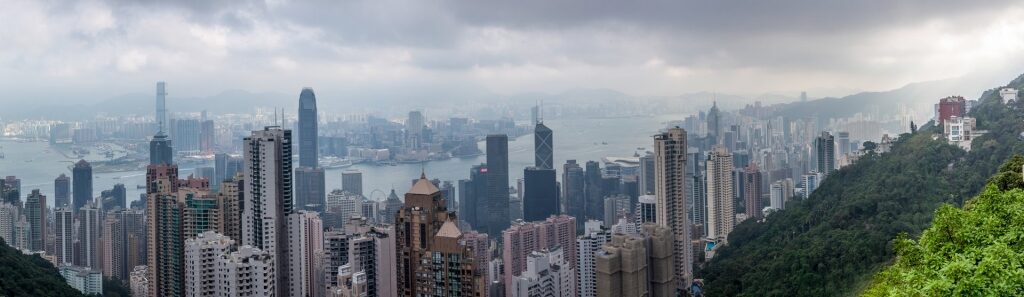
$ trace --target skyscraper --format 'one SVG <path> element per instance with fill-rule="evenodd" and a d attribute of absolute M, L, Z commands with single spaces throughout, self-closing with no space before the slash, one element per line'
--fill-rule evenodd
<path fill-rule="evenodd" d="M 298 124 L 299 166 L 314 168 L 319 167 L 318 162 L 318 118 L 315 94 L 311 88 L 303 88 L 299 97 Z"/>
<path fill-rule="evenodd" d="M 323 168 L 305 167 L 297 167 L 295 170 L 295 205 L 297 209 L 301 209 L 315 211 L 324 211 L 326 195 L 325 190 L 325 174 Z"/>
<path fill-rule="evenodd" d="M 717 106 L 717 102 L 714 102 L 713 105 L 709 111 L 707 117 L 707 121 L 708 137 L 712 142 L 712 144 L 720 144 L 722 140 L 723 133 L 721 127 L 721 123 L 720 112 Z"/>
<path fill-rule="evenodd" d="M 183 206 L 178 201 L 177 193 L 179 188 L 178 171 L 177 164 L 160 164 L 147 166 L 146 230 L 147 242 L 147 272 L 148 286 L 147 291 L 150 297 L 175 296 L 184 296 L 183 249 L 184 239 L 182 223 L 183 219 Z"/>
<path fill-rule="evenodd" d="M 221 188 L 218 192 L 218 205 L 220 208 L 221 221 L 220 223 L 223 235 L 227 236 L 236 242 L 241 241 L 243 224 L 242 219 L 242 203 L 244 200 L 244 174 L 237 174 L 234 178 L 228 179 L 222 182 Z"/>
<path fill-rule="evenodd" d="M 763 194 L 763 181 L 762 174 L 756 164 L 757 163 L 750 163 L 744 170 L 743 176 L 744 180 L 742 180 L 744 193 L 742 195 L 745 205 L 745 213 L 748 218 L 756 218 L 761 216 L 764 206 L 762 198 Z"/>
<path fill-rule="evenodd" d="M 585 173 L 584 171 L 575 160 L 569 160 L 563 165 L 562 188 L 563 192 L 562 197 L 565 212 L 569 215 L 577 218 L 577 228 L 583 227 L 583 222 L 586 218 Z"/>
<path fill-rule="evenodd" d="M 167 164 L 173 164 L 173 149 L 171 141 L 163 131 L 158 131 L 153 137 L 150 143 L 150 165 Z"/>
<path fill-rule="evenodd" d="M 715 240 L 724 241 L 735 225 L 735 213 L 733 205 L 733 187 L 732 173 L 733 167 L 731 155 L 724 146 L 716 146 L 709 154 L 706 164 L 707 171 L 708 233 L 707 237 Z"/>
<path fill-rule="evenodd" d="M 536 124 L 534 132 L 535 165 L 533 166 L 544 169 L 553 169 L 553 131 L 543 124 L 543 121 Z"/>
<path fill-rule="evenodd" d="M 655 188 L 654 176 L 655 176 L 653 155 L 648 154 L 639 158 L 639 165 L 640 169 L 639 176 L 639 185 L 640 191 L 639 195 L 653 195 Z"/>
<path fill-rule="evenodd" d="M 157 132 L 161 132 L 168 128 L 166 104 L 166 97 L 165 82 L 159 81 L 156 85 L 156 102 L 155 119 L 157 128 Z"/>
<path fill-rule="evenodd" d="M 524 169 L 524 181 L 525 187 L 523 201 L 523 219 L 527 221 L 539 221 L 560 213 L 560 205 L 558 197 L 558 189 L 556 183 L 556 175 L 554 169 L 534 167 L 528 167 Z"/>
<path fill-rule="evenodd" d="M 820 136 L 815 139 L 816 163 L 817 172 L 818 172 L 826 176 L 832 173 L 835 169 L 835 164 L 836 160 L 835 155 L 835 140 L 833 135 L 826 131 L 822 131 Z"/>
<path fill-rule="evenodd" d="M 88 267 L 97 270 L 101 269 L 99 260 L 101 253 L 100 249 L 102 246 L 99 242 L 101 238 L 101 226 L 103 218 L 100 216 L 101 211 L 94 203 L 90 202 L 84 207 L 79 210 L 78 235 L 78 250 L 76 258 L 77 261 L 76 266 Z"/>
<path fill-rule="evenodd" d="M 22 206 L 21 195 L 21 180 L 14 176 L 8 176 L 1 180 L 0 181 L 0 202 L 4 202 L 9 203 L 15 205 Z"/>
<path fill-rule="evenodd" d="M 75 263 L 74 244 L 74 213 L 67 207 L 63 207 L 55 209 L 55 239 L 54 254 L 58 265 L 71 265 Z"/>
<path fill-rule="evenodd" d="M 357 170 L 346 170 L 342 172 L 342 190 L 358 195 L 364 195 L 363 188 L 362 177 L 362 173 Z"/>
<path fill-rule="evenodd" d="M 502 232 L 503 241 L 502 252 L 504 268 L 504 281 L 506 285 L 506 296 L 512 296 L 514 289 L 511 285 L 516 277 L 527 269 L 527 258 L 532 252 L 546 250 L 561 245 L 565 250 L 567 269 L 575 270 L 577 257 L 576 238 L 576 221 L 573 217 L 562 215 L 550 217 L 542 221 L 530 222 L 517 222 Z M 575 292 L 575 283 L 571 290 Z M 575 296 L 574 292 L 569 296 Z"/>
<path fill-rule="evenodd" d="M 28 196 L 24 204 L 24 210 L 25 216 L 30 225 L 29 240 L 28 245 L 30 250 L 35 251 L 40 251 L 44 250 L 45 243 L 47 218 L 46 217 L 47 212 L 46 201 L 46 197 L 40 193 L 39 189 L 34 189 Z"/>
<path fill-rule="evenodd" d="M 399 296 L 419 296 L 443 292 L 438 295 L 459 296 L 475 296 L 483 291 L 481 278 L 475 272 L 482 263 L 477 263 L 476 256 L 463 239 L 463 235 L 455 223 L 456 218 L 447 210 L 445 199 L 439 190 L 422 174 L 407 194 L 404 205 L 399 211 L 395 222 L 397 269 L 397 284 Z M 431 271 L 442 271 L 445 273 L 435 273 Z"/>
<path fill-rule="evenodd" d="M 612 233 L 606 228 L 601 228 L 598 222 L 596 230 L 589 230 L 577 239 L 578 253 L 578 263 L 577 267 L 578 279 L 577 291 L 579 296 L 584 297 L 597 297 L 597 281 L 596 260 L 595 256 L 600 252 L 603 246 L 611 240 Z M 597 223 L 596 220 L 591 222 Z"/>
<path fill-rule="evenodd" d="M 585 206 L 585 219 L 603 219 L 603 204 L 604 196 L 608 193 L 603 193 L 602 189 L 603 179 L 600 163 L 593 161 L 588 161 L 585 165 Z"/>
<path fill-rule="evenodd" d="M 322 259 L 324 252 L 324 241 L 323 224 L 318 213 L 300 210 L 288 215 L 288 248 L 289 266 L 288 271 L 291 291 L 288 296 L 323 296 L 325 288 L 324 269 Z"/>
<path fill-rule="evenodd" d="M 489 222 L 487 209 L 488 206 L 487 201 L 488 195 L 487 178 L 488 170 L 485 164 L 481 164 L 471 167 L 469 180 L 459 180 L 459 193 L 460 197 L 458 205 L 459 209 L 458 213 L 460 219 L 468 223 L 473 229 L 485 232 L 489 230 L 487 226 Z"/>
<path fill-rule="evenodd" d="M 91 164 L 84 160 L 79 160 L 74 166 L 72 170 L 73 182 L 73 194 L 72 211 L 77 212 L 77 210 L 86 205 L 86 203 L 92 200 L 93 190 L 93 181 Z"/>
<path fill-rule="evenodd" d="M 68 207 L 71 200 L 71 179 L 63 173 L 55 179 L 54 184 L 54 208 Z"/>
<path fill-rule="evenodd" d="M 508 141 L 507 135 L 501 134 L 493 134 L 486 137 L 487 179 L 488 193 L 487 197 L 488 213 L 488 234 L 492 236 L 497 236 L 510 225 L 509 194 Z"/>
<path fill-rule="evenodd" d="M 668 129 L 668 131 L 654 136 L 655 188 L 655 194 L 657 201 L 657 210 L 655 216 L 657 221 L 657 225 L 669 228 L 673 234 L 674 245 L 674 270 L 678 288 L 686 288 L 692 276 L 692 268 L 693 254 L 690 233 L 690 222 L 687 215 L 685 175 L 687 164 L 686 130 L 676 127 Z"/>
<path fill-rule="evenodd" d="M 251 245 L 274 256 L 274 273 L 276 274 L 277 296 L 288 296 L 290 291 L 287 267 L 290 267 L 288 260 L 288 238 L 285 218 L 294 211 L 294 200 L 292 196 L 292 131 L 278 127 L 267 127 L 263 130 L 253 131 L 249 137 L 244 138 L 245 201 L 243 205 L 242 241 L 244 245 Z"/>

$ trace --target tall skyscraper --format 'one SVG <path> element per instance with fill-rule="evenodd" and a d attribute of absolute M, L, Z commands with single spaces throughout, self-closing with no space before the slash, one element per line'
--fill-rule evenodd
<path fill-rule="evenodd" d="M 78 235 L 78 250 L 76 258 L 77 261 L 76 266 L 88 267 L 96 270 L 100 270 L 100 260 L 101 253 L 100 249 L 102 246 L 99 241 L 101 240 L 101 225 L 103 222 L 101 215 L 101 211 L 95 204 L 90 202 L 84 207 L 79 210 Z"/>
<path fill-rule="evenodd" d="M 487 200 L 488 196 L 487 177 L 488 170 L 485 164 L 480 164 L 471 167 L 469 180 L 459 180 L 459 197 L 458 210 L 459 218 L 469 224 L 473 229 L 485 232 L 489 230 L 487 226 L 489 222 L 487 208 L 488 207 Z"/>
<path fill-rule="evenodd" d="M 763 181 L 762 174 L 756 164 L 757 163 L 751 163 L 744 169 L 743 180 L 741 181 L 743 184 L 743 191 L 742 195 L 745 205 L 745 211 L 747 218 L 754 218 L 761 217 L 764 204 L 762 199 L 763 193 Z"/>
<path fill-rule="evenodd" d="M 604 196 L 607 194 L 602 191 L 603 179 L 603 175 L 599 163 L 595 161 L 588 161 L 585 165 L 585 210 L 585 219 L 603 219 L 604 214 L 603 207 Z"/>
<path fill-rule="evenodd" d="M 0 237 L 10 246 L 17 246 L 15 239 L 15 226 L 21 216 L 19 212 L 19 208 L 15 205 L 4 202 L 0 202 Z"/>
<path fill-rule="evenodd" d="M 577 228 L 579 229 L 583 226 L 583 222 L 586 218 L 585 173 L 582 167 L 574 160 L 568 160 L 563 166 L 562 187 L 563 193 L 561 199 L 564 200 L 563 205 L 566 213 L 570 216 L 577 218 Z"/>
<path fill-rule="evenodd" d="M 674 245 L 674 270 L 678 288 L 686 288 L 692 278 L 692 267 L 693 255 L 690 232 L 690 222 L 687 215 L 685 175 L 687 164 L 686 132 L 683 128 L 669 128 L 668 131 L 654 136 L 655 182 L 655 194 L 658 207 L 656 213 L 657 225 L 669 228 L 673 234 Z"/>
<path fill-rule="evenodd" d="M 55 209 L 55 239 L 54 254 L 58 265 L 71 265 L 75 263 L 74 236 L 74 213 L 67 207 L 63 207 Z"/>
<path fill-rule="evenodd" d="M 817 172 L 827 176 L 831 174 L 836 168 L 835 164 L 836 160 L 835 153 L 835 140 L 833 135 L 826 131 L 823 131 L 820 136 L 815 139 L 816 164 Z"/>
<path fill-rule="evenodd" d="M 318 120 L 317 107 L 315 95 L 311 88 L 303 88 L 299 96 L 298 127 L 299 166 L 314 168 L 319 167 L 318 162 Z"/>
<path fill-rule="evenodd" d="M 14 176 L 8 176 L 0 181 L 0 202 L 4 202 L 9 203 L 15 205 L 22 206 L 21 195 L 21 180 Z"/>
<path fill-rule="evenodd" d="M 500 134 L 493 134 L 486 137 L 487 179 L 488 193 L 487 197 L 488 213 L 488 234 L 492 236 L 497 236 L 510 225 L 509 194 L 508 135 Z"/>
<path fill-rule="evenodd" d="M 851 145 L 849 132 L 841 131 L 837 133 L 836 141 L 837 149 L 837 153 L 841 156 L 845 155 L 851 152 Z"/>
<path fill-rule="evenodd" d="M 244 245 L 251 245 L 274 256 L 274 273 L 276 274 L 277 296 L 288 296 L 290 290 L 287 270 L 290 266 L 288 260 L 288 235 L 286 231 L 286 217 L 294 211 L 294 200 L 292 196 L 292 131 L 278 127 L 267 127 L 263 130 L 253 131 L 249 137 L 244 138 L 245 182 L 244 187 L 243 220 L 242 241 Z"/>
<path fill-rule="evenodd" d="M 168 128 L 166 104 L 166 97 L 165 82 L 159 81 L 156 85 L 156 102 L 155 119 L 157 128 L 157 132 L 161 132 Z"/>
<path fill-rule="evenodd" d="M 68 207 L 71 200 L 71 179 L 63 173 L 55 179 L 54 184 L 54 208 Z"/>
<path fill-rule="evenodd" d="M 545 250 L 560 246 L 565 247 L 567 269 L 575 271 L 576 265 L 576 243 L 576 221 L 573 217 L 563 215 L 550 217 L 543 221 L 531 222 L 517 222 L 502 233 L 503 241 L 502 252 L 504 268 L 504 284 L 510 284 L 506 286 L 506 296 L 514 296 L 514 289 L 511 285 L 517 276 L 527 269 L 527 258 L 533 252 Z M 572 284 L 571 290 L 575 292 L 575 284 Z M 575 296 L 575 293 L 569 295 Z"/>
<path fill-rule="evenodd" d="M 45 240 L 47 228 L 47 220 L 46 215 L 48 211 L 46 204 L 46 197 L 40 193 L 39 189 L 34 189 L 28 196 L 24 204 L 24 214 L 30 226 L 28 248 L 33 251 L 43 251 L 45 248 Z"/>
<path fill-rule="evenodd" d="M 578 296 L 585 297 L 597 297 L 597 281 L 596 256 L 601 250 L 603 246 L 611 240 L 612 233 L 606 228 L 601 228 L 599 222 L 596 228 L 588 230 L 581 236 L 577 239 L 578 253 L 578 264 L 577 268 L 578 278 L 578 283 L 577 288 Z M 599 221 L 590 221 L 596 223 Z"/>
<path fill-rule="evenodd" d="M 291 291 L 288 296 L 300 297 L 305 296 L 323 296 L 325 288 L 324 269 L 322 258 L 324 254 L 324 241 L 323 224 L 318 213 L 298 210 L 288 216 L 288 235 L 289 239 L 288 254 L 290 266 L 288 270 Z"/>
<path fill-rule="evenodd" d="M 177 164 L 160 164 L 147 166 L 146 230 L 147 242 L 147 273 L 148 286 L 147 291 L 150 297 L 175 296 L 184 296 L 184 267 L 183 250 L 184 238 L 182 222 L 183 218 L 183 206 L 178 201 L 177 193 L 179 188 L 178 171 Z"/>
<path fill-rule="evenodd" d="M 668 297 L 677 295 L 678 281 L 673 273 L 673 238 L 672 230 L 661 225 L 645 224 L 641 235 L 617 234 L 612 235 L 611 242 L 607 243 L 596 256 L 597 284 L 597 296 L 604 297 Z"/>
<path fill-rule="evenodd" d="M 543 124 L 543 121 L 536 124 L 534 132 L 535 165 L 533 166 L 544 169 L 553 169 L 553 135 L 552 130 Z"/>
<path fill-rule="evenodd" d="M 101 245 L 103 252 L 103 268 L 105 276 L 114 277 L 120 280 L 128 280 L 133 267 L 139 265 L 145 265 L 144 252 L 145 241 L 144 224 L 142 212 L 135 210 L 117 210 L 117 211 L 106 214 L 103 225 Z"/>
<path fill-rule="evenodd" d="M 93 195 L 93 181 L 91 164 L 84 160 L 79 160 L 74 166 L 72 170 L 73 184 L 73 194 L 72 211 L 77 212 L 77 210 L 85 206 L 87 202 L 92 201 Z"/>
<path fill-rule="evenodd" d="M 708 137 L 712 142 L 712 144 L 720 144 L 722 141 L 723 132 L 721 128 L 721 118 L 720 112 L 717 106 L 717 102 L 714 102 L 713 105 L 709 111 L 707 117 L 707 121 Z"/>
<path fill-rule="evenodd" d="M 362 176 L 362 172 L 355 170 L 346 170 L 342 172 L 342 190 L 358 195 L 364 195 L 363 188 Z"/>
<path fill-rule="evenodd" d="M 169 164 L 173 164 L 173 149 L 171 141 L 163 131 L 158 131 L 153 137 L 150 142 L 150 165 Z"/>
<path fill-rule="evenodd" d="M 708 238 L 721 241 L 725 241 L 728 235 L 733 229 L 735 225 L 735 213 L 733 205 L 733 199 L 734 195 L 733 190 L 732 169 L 733 171 L 732 156 L 724 146 L 716 146 L 710 153 L 706 162 L 707 174 L 708 228 Z"/>
<path fill-rule="evenodd" d="M 406 195 L 405 203 L 397 215 L 395 226 L 397 266 L 397 284 L 399 296 L 417 296 L 435 294 L 453 296 L 476 296 L 483 291 L 481 278 L 474 273 L 482 263 L 478 263 L 471 247 L 467 245 L 463 235 L 455 223 L 456 218 L 447 210 L 445 199 L 437 188 L 423 174 Z M 446 273 L 435 273 L 431 271 L 443 271 Z"/>
<path fill-rule="evenodd" d="M 639 171 L 639 185 L 640 191 L 639 195 L 653 195 L 655 191 L 655 180 L 654 157 L 650 154 L 640 157 Z"/>
<path fill-rule="evenodd" d="M 242 216 L 242 203 L 244 200 L 244 174 L 239 173 L 233 178 L 223 181 L 220 191 L 218 191 L 218 205 L 220 209 L 221 220 L 220 225 L 222 229 L 223 235 L 227 236 L 237 242 L 241 241 L 243 225 Z"/>
<path fill-rule="evenodd" d="M 537 167 L 528 167 L 524 169 L 524 183 L 525 187 L 523 201 L 523 218 L 527 221 L 539 221 L 560 213 L 560 205 L 558 197 L 558 188 L 556 182 L 556 174 L 554 169 L 541 168 Z"/>

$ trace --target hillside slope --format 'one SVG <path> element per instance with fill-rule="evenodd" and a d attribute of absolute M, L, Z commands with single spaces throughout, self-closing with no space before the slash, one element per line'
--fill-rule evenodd
<path fill-rule="evenodd" d="M 1024 157 L 1016 156 L 1001 168 L 999 173 L 993 177 L 981 195 L 967 202 L 962 209 L 947 205 L 941 206 L 936 212 L 932 226 L 924 232 L 918 241 L 908 239 L 906 235 L 901 235 L 893 244 L 898 256 L 894 265 L 879 273 L 871 286 L 863 296 L 1014 296 L 1024 291 L 1024 217 L 1024 180 L 1021 173 Z"/>
<path fill-rule="evenodd" d="M 0 296 L 83 296 L 80 292 L 66 284 L 56 268 L 49 262 L 38 256 L 25 255 L 15 249 L 10 247 L 0 238 Z"/>
<path fill-rule="evenodd" d="M 708 296 L 831 296 L 855 294 L 869 281 L 872 275 L 894 258 L 891 240 L 901 233 L 916 236 L 929 226 L 936 208 L 945 203 L 961 205 L 965 199 L 978 193 L 987 179 L 1010 155 L 1024 152 L 1024 146 L 1015 137 L 1024 127 L 1019 110 L 1021 104 L 1006 106 L 999 101 L 997 91 L 991 90 L 983 94 L 979 105 L 972 112 L 982 129 L 989 129 L 990 133 L 975 140 L 971 153 L 932 138 L 936 129 L 901 135 L 890 153 L 866 155 L 855 164 L 838 171 L 823 182 L 807 201 L 792 201 L 784 211 L 773 214 L 763 223 L 748 221 L 741 224 L 729 235 L 729 243 L 696 277 L 705 279 L 705 290 Z M 1008 85 L 1024 88 L 1024 75 Z"/>

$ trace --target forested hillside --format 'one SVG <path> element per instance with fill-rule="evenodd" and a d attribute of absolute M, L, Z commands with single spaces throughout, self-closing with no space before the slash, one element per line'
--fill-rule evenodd
<path fill-rule="evenodd" d="M 877 275 L 871 287 L 865 292 L 864 296 L 1015 296 L 1024 292 L 1024 177 L 1021 173 L 1024 157 L 1017 156 L 1007 162 L 991 180 L 981 195 L 967 202 L 962 209 L 947 205 L 941 206 L 935 213 L 935 218 L 930 228 L 924 232 L 917 242 L 902 234 L 893 242 L 897 256 L 895 264 Z"/>
<path fill-rule="evenodd" d="M 1016 137 L 1024 128 L 1018 101 L 1008 107 L 1000 102 L 997 88 L 984 93 L 971 115 L 978 118 L 979 128 L 989 130 L 988 134 L 975 140 L 970 154 L 933 137 L 939 128 L 927 128 L 912 134 L 901 135 L 891 151 L 883 154 L 869 153 L 853 165 L 841 169 L 825 180 L 807 201 L 792 201 L 783 211 L 773 214 L 763 223 L 747 221 L 739 225 L 729 236 L 729 244 L 695 277 L 704 278 L 707 296 L 821 296 L 856 295 L 868 285 L 873 274 L 891 262 L 894 256 L 893 239 L 903 232 L 915 238 L 931 224 L 934 212 L 943 203 L 959 205 L 979 192 L 989 176 L 1013 153 L 1024 153 L 1024 146 Z M 1024 75 L 1009 83 L 1011 87 L 1024 88 Z"/>
<path fill-rule="evenodd" d="M 56 268 L 49 262 L 36 255 L 25 255 L 8 245 L 0 238 L 0 296 L 83 296 L 80 292 L 66 284 Z"/>

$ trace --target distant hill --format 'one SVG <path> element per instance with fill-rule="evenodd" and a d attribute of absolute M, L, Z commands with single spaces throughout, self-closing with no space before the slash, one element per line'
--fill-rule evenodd
<path fill-rule="evenodd" d="M 803 117 L 816 115 L 820 118 L 839 118 L 852 116 L 859 112 L 866 113 L 876 110 L 886 113 L 894 112 L 900 106 L 918 111 L 931 111 L 938 99 L 949 96 L 959 95 L 969 99 L 970 95 L 963 92 L 976 92 L 990 86 L 981 84 L 979 78 L 973 77 L 962 77 L 934 81 L 913 83 L 894 90 L 874 92 L 864 92 L 842 97 L 828 97 L 802 102 L 791 102 L 777 105 L 774 114 L 778 116 L 795 117 Z"/>
<path fill-rule="evenodd" d="M 36 255 L 25 255 L 8 245 L 0 238 L 0 296 L 84 296 L 78 291 L 66 284 L 59 272 L 51 263 Z"/>
<path fill-rule="evenodd" d="M 729 244 L 718 251 L 715 258 L 695 276 L 705 280 L 705 290 L 708 296 L 838 296 L 855 295 L 870 283 L 873 274 L 892 261 L 894 254 L 891 242 L 900 232 L 915 237 L 931 224 L 935 209 L 944 203 L 959 205 L 980 191 L 988 178 L 1012 155 L 1024 153 L 1024 144 L 1017 139 L 1017 134 L 1024 129 L 1023 104 L 1017 102 L 1012 106 L 1003 105 L 996 91 L 990 90 L 982 94 L 979 105 L 970 113 L 978 119 L 979 128 L 990 130 L 989 134 L 975 139 L 970 153 L 931 137 L 939 128 L 932 127 L 913 134 L 901 135 L 890 153 L 865 155 L 856 163 L 835 172 L 806 201 L 794 200 L 786 205 L 786 209 L 770 215 L 765 222 L 744 221 L 728 237 Z M 1008 86 L 1024 88 L 1024 75 L 1011 82 Z"/>

